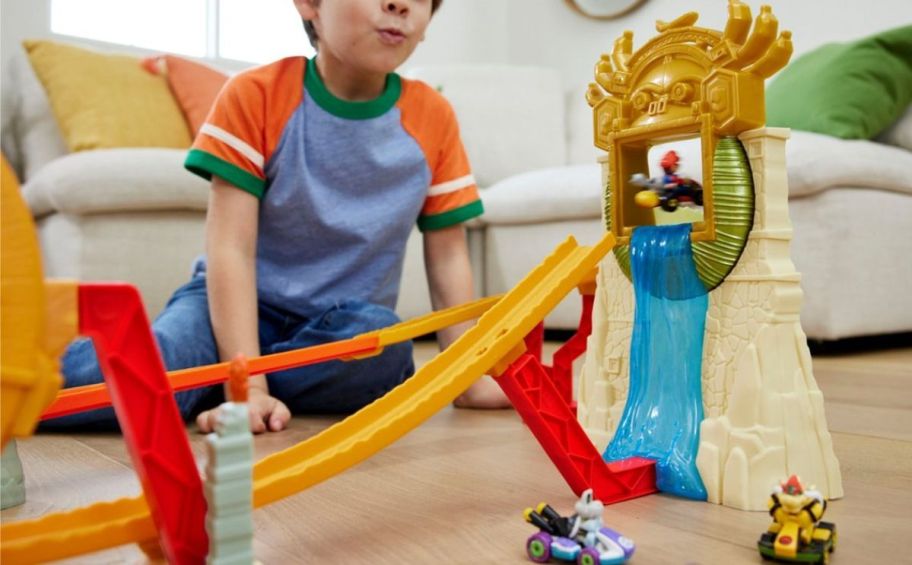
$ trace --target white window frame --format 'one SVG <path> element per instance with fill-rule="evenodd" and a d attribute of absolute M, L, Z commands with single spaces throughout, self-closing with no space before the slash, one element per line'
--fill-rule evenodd
<path fill-rule="evenodd" d="M 223 57 L 219 54 L 220 33 L 219 18 L 220 0 L 206 0 L 206 29 L 202 31 L 206 36 L 206 53 L 202 58 L 184 54 L 177 54 L 180 56 L 205 60 L 227 70 L 239 70 L 260 63 L 256 61 L 242 60 Z M 165 52 L 156 49 L 127 44 L 117 43 L 81 36 L 72 35 L 56 32 L 50 27 L 53 15 L 53 0 L 48 0 L 48 28 L 51 36 L 68 40 L 72 40 L 90 46 L 94 46 L 106 50 L 115 50 L 134 53 L 141 55 L 150 55 Z M 309 58 L 315 53 L 308 53 Z M 302 35 L 304 34 L 302 25 Z"/>

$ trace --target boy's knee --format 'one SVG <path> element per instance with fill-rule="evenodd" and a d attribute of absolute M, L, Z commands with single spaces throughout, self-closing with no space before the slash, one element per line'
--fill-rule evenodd
<path fill-rule="evenodd" d="M 372 330 L 380 329 L 394 325 L 401 321 L 394 311 L 384 306 L 366 303 L 358 304 L 364 325 Z"/>
<path fill-rule="evenodd" d="M 387 346 L 381 354 L 384 364 L 390 367 L 398 368 L 409 373 L 414 372 L 413 353 L 413 348 L 411 340 L 404 342 Z"/>
<path fill-rule="evenodd" d="M 195 332 L 182 332 L 175 336 L 169 328 L 153 328 L 153 334 L 166 371 L 176 370 L 218 363 L 219 359 L 215 342 L 207 327 L 201 327 Z"/>
<path fill-rule="evenodd" d="M 388 345 L 379 355 L 358 361 L 346 367 L 346 371 L 351 374 L 350 381 L 367 390 L 371 390 L 372 395 L 379 396 L 398 385 L 414 373 L 413 350 L 411 341 Z"/>
<path fill-rule="evenodd" d="M 343 330 L 354 335 L 385 328 L 396 324 L 401 321 L 394 311 L 384 306 L 361 301 L 348 301 L 341 304 L 324 314 L 323 322 L 325 326 L 333 328 L 337 331 Z"/>

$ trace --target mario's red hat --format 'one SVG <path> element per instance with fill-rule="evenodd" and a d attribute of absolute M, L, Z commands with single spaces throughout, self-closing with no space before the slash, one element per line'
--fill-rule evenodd
<path fill-rule="evenodd" d="M 675 151 L 671 150 L 666 153 L 665 154 L 660 162 L 660 164 L 663 169 L 667 169 L 678 165 L 680 159 L 678 155 Z"/>

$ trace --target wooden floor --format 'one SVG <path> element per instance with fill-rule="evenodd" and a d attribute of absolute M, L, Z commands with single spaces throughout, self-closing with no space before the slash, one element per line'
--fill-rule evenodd
<path fill-rule="evenodd" d="M 354 468 L 300 494 L 255 512 L 255 554 L 262 563 L 524 563 L 524 540 L 536 530 L 522 521 L 522 509 L 546 500 L 561 512 L 571 511 L 575 498 L 514 411 L 486 412 L 446 409 L 398 442 Z M 844 478 L 846 498 L 830 503 L 826 518 L 838 525 L 839 541 L 833 563 L 910 563 L 909 535 L 912 531 L 912 348 L 814 357 L 815 375 L 826 397 L 827 416 Z M 660 494 L 606 507 L 604 522 L 637 542 L 636 564 L 717 564 L 760 563 L 755 544 L 769 517 Z M 18 520 L 97 501 L 135 495 L 140 491 L 120 438 L 113 435 L 45 435 L 19 443 L 27 479 L 27 504 L 2 512 L 2 521 Z M 335 420 L 328 418 L 296 418 L 288 431 L 256 438 L 257 457 L 285 448 L 323 429 Z M 142 553 L 133 545 L 70 561 L 82 563 L 143 562 Z M 419 362 L 434 354 L 430 342 L 418 346 Z M 190 434 L 196 454 L 202 453 L 202 435 Z"/>

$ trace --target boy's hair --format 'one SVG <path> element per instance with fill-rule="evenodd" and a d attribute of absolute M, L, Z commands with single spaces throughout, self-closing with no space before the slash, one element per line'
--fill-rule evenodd
<path fill-rule="evenodd" d="M 314 49 L 317 49 L 318 36 L 311 20 L 303 20 L 304 27 L 309 40 Z M 443 0 L 432 0 L 431 13 L 434 14 L 441 4 Z M 323 0 L 315 0 L 313 4 L 318 5 Z"/>

